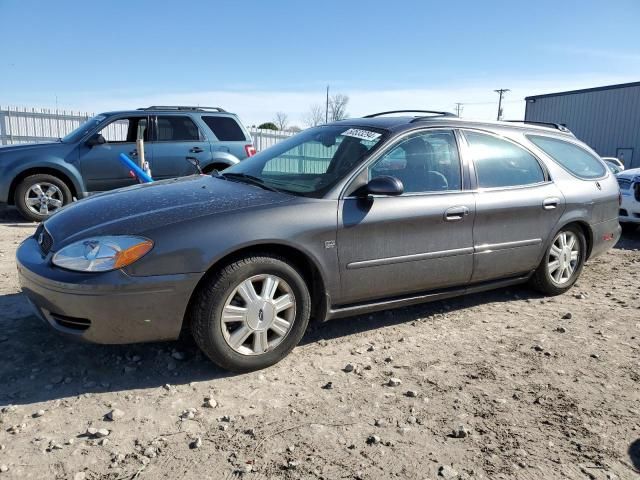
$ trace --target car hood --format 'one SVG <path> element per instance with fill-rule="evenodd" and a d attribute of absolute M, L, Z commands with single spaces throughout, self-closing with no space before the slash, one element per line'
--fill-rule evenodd
<path fill-rule="evenodd" d="M 61 146 L 66 145 L 60 142 L 45 142 L 45 143 L 8 145 L 0 146 L 0 154 L 4 153 L 15 152 L 25 152 L 47 149 L 49 149 L 53 146 Z"/>
<path fill-rule="evenodd" d="M 633 168 L 635 169 L 630 169 L 622 171 L 616 175 L 616 177 L 621 178 L 626 178 L 632 180 L 636 177 L 640 176 L 640 168 Z"/>
<path fill-rule="evenodd" d="M 295 198 L 289 195 L 265 190 L 259 187 L 216 178 L 205 175 L 192 176 L 129 187 L 93 196 L 65 207 L 45 222 L 45 226 L 54 239 L 54 249 L 74 241 L 94 235 L 141 234 L 149 230 L 198 217 L 290 201 Z"/>

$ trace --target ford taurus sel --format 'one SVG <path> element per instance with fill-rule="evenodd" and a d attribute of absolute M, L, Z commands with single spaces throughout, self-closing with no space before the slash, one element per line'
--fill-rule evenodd
<path fill-rule="evenodd" d="M 183 328 L 189 327 L 202 351 L 219 366 L 236 372 L 265 368 L 286 356 L 301 339 L 311 318 L 322 321 L 527 282 L 548 296 L 564 293 L 577 281 L 586 260 L 609 250 L 620 237 L 618 184 L 601 159 L 564 127 L 514 123 L 472 123 L 443 112 L 387 112 L 308 129 L 224 171 L 129 187 L 98 195 L 65 207 L 43 223 L 18 249 L 17 260 L 22 288 L 41 318 L 57 331 L 93 342 L 112 344 L 176 339 Z"/>

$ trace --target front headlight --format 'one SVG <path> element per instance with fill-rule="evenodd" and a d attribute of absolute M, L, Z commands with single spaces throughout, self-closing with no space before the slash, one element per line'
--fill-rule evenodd
<path fill-rule="evenodd" d="M 138 260 L 152 249 L 154 243 L 147 238 L 132 236 L 100 236 L 76 242 L 63 248 L 53 256 L 52 263 L 59 267 L 71 270 L 85 272 L 102 272 L 122 268 Z"/>

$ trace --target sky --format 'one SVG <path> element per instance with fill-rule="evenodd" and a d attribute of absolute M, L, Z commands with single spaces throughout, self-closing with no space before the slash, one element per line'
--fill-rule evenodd
<path fill-rule="evenodd" d="M 463 118 L 495 119 L 498 96 L 494 89 L 508 88 L 503 105 L 505 119 L 524 118 L 524 96 L 640 80 L 639 0 L 434 1 L 422 0 L 315 1 L 113 0 L 98 2 L 67 0 L 0 0 L 0 106 L 44 107 L 95 112 L 162 104 L 218 106 L 237 113 L 247 126 L 272 120 L 279 111 L 287 113 L 291 125 L 303 127 L 311 104 L 324 104 L 325 90 L 349 95 L 348 115 L 355 117 L 378 111 L 415 108 L 454 111 L 456 102 L 462 103 Z"/>

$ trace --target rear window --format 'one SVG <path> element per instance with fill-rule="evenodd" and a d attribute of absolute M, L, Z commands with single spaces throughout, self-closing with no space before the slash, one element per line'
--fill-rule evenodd
<path fill-rule="evenodd" d="M 593 179 L 603 177 L 606 172 L 605 166 L 593 155 L 586 150 L 572 143 L 557 139 L 543 136 L 527 135 L 528 139 L 551 157 L 558 163 L 567 170 L 577 176 L 584 179 Z"/>
<path fill-rule="evenodd" d="M 203 116 L 202 118 L 205 123 L 211 130 L 218 140 L 223 141 L 245 141 L 247 140 L 242 129 L 233 118 L 224 116 Z"/>

